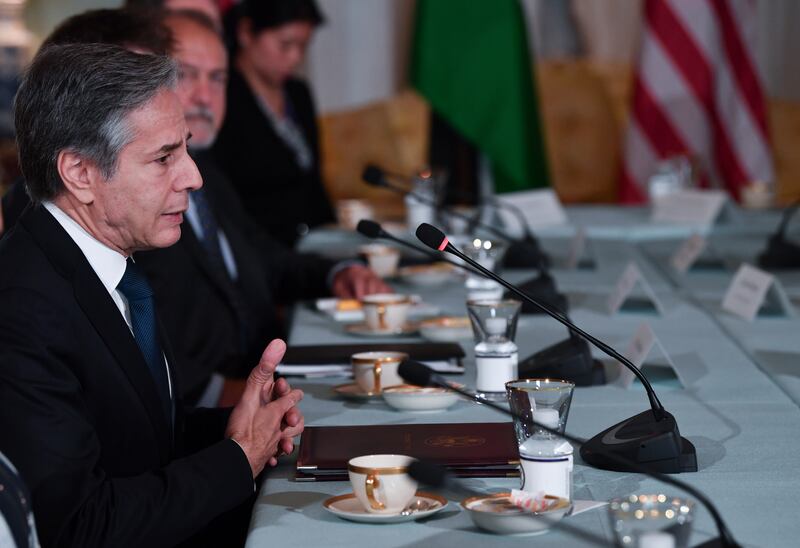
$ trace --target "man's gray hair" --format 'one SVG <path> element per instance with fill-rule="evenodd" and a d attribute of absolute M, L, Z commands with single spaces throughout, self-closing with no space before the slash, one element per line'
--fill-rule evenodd
<path fill-rule="evenodd" d="M 66 150 L 79 154 L 96 165 L 106 179 L 113 176 L 117 168 L 119 152 L 135 137 L 127 115 L 143 106 L 164 88 L 174 88 L 177 80 L 177 67 L 169 57 L 133 53 L 118 46 L 102 44 L 69 44 L 48 46 L 38 53 L 24 76 L 15 100 L 15 120 L 17 144 L 21 169 L 26 179 L 29 194 L 34 203 L 55 198 L 64 188 L 56 166 L 59 152 Z"/>

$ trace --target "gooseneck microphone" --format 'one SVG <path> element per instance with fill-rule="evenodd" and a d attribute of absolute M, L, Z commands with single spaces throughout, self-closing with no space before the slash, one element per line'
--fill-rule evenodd
<path fill-rule="evenodd" d="M 435 227 L 426 223 L 421 223 L 416 231 L 416 235 L 419 240 L 430 248 L 443 252 L 447 252 L 457 256 L 488 277 L 496 281 L 514 293 L 533 304 L 568 328 L 593 344 L 608 355 L 622 362 L 631 369 L 645 387 L 649 397 L 655 420 L 661 420 L 665 413 L 663 407 L 649 382 L 644 375 L 623 356 L 611 347 L 582 330 L 569 320 L 562 313 L 532 299 L 525 293 L 465 255 L 449 242 L 445 234 Z"/>
<path fill-rule="evenodd" d="M 357 225 L 356 230 L 363 235 L 371 239 L 386 238 L 390 235 L 384 230 L 380 224 L 374 221 L 366 219 L 361 219 Z M 418 251 L 423 252 L 427 254 L 428 250 L 427 249 L 423 251 L 424 249 L 404 241 L 403 243 Z"/>
<path fill-rule="evenodd" d="M 600 449 L 608 460 L 617 464 L 617 468 L 645 474 L 659 481 L 676 487 L 693 496 L 706 507 L 715 523 L 720 537 L 701 545 L 707 548 L 714 546 L 737 547 L 739 546 L 730 532 L 716 507 L 705 494 L 688 484 L 653 468 L 648 464 L 630 460 L 624 455 Z M 451 390 L 471 400 L 485 405 L 517 420 L 529 420 L 519 416 L 513 411 L 493 402 L 472 394 L 453 384 L 449 383 L 440 375 L 424 364 L 411 360 L 405 360 L 398 366 L 398 373 L 407 383 L 422 386 L 435 386 Z M 408 469 L 409 476 L 423 483 L 434 486 L 445 486 L 448 481 L 445 470 L 428 463 L 422 462 Z M 559 436 L 582 448 L 591 442 L 559 431 L 534 420 L 536 426 L 554 435 Z"/>
<path fill-rule="evenodd" d="M 666 473 L 697 472 L 696 450 L 690 441 L 682 437 L 675 418 L 665 410 L 648 380 L 630 361 L 610 346 L 581 329 L 561 313 L 533 299 L 515 286 L 460 252 L 440 230 L 424 222 L 416 230 L 417 239 L 432 249 L 447 252 L 460 258 L 477 270 L 496 281 L 524 300 L 529 302 L 608 355 L 623 364 L 638 378 L 646 390 L 651 409 L 623 421 L 607 429 L 582 445 L 581 455 L 585 462 L 599 468 L 625 471 L 631 469 L 621 464 L 620 459 L 609 459 L 608 454 L 621 455 L 625 460 L 647 465 L 651 469 Z"/>
<path fill-rule="evenodd" d="M 606 381 L 603 365 L 593 358 L 588 343 L 571 331 L 569 337 L 521 360 L 518 369 L 521 375 L 532 375 L 559 378 L 573 382 L 578 386 L 603 385 Z M 380 238 L 393 241 L 437 260 L 442 260 L 465 271 L 487 278 L 484 274 L 463 263 L 459 263 L 429 249 L 414 245 L 387 232 L 376 221 L 360 220 L 357 226 L 357 231 L 368 238 L 375 239 Z"/>
<path fill-rule="evenodd" d="M 545 302 L 563 311 L 567 311 L 568 304 L 565 296 L 557 291 L 555 281 L 548 271 L 549 259 L 539 248 L 538 242 L 531 233 L 522 213 L 515 207 L 521 217 L 526 236 L 522 239 L 516 239 L 494 226 L 451 209 L 447 209 L 447 214 L 466 221 L 471 225 L 476 224 L 508 243 L 509 247 L 504 256 L 503 265 L 512 268 L 534 268 L 540 272 L 537 276 L 523 283 L 522 286 L 528 294 L 535 295 L 540 302 Z M 363 180 L 372 186 L 384 188 L 405 196 L 410 195 L 422 203 L 438 208 L 436 201 L 390 182 L 382 169 L 374 165 L 367 165 L 362 174 Z M 526 302 L 521 309 L 523 314 L 539 313 L 539 309 L 531 306 Z M 490 204 L 495 207 L 505 207 L 509 205 L 494 201 Z M 587 382 L 592 383 L 591 378 L 587 377 Z"/>
<path fill-rule="evenodd" d="M 358 222 L 356 229 L 359 233 L 371 239 L 383 239 L 390 240 L 429 257 L 435 260 L 445 262 L 463 270 L 485 277 L 485 275 L 465 265 L 433 252 L 427 248 L 415 245 L 391 234 L 385 231 L 380 224 L 371 220 L 363 219 Z"/>
<path fill-rule="evenodd" d="M 538 243 L 532 233 L 521 211 L 514 206 L 493 200 L 487 204 L 496 208 L 509 210 L 517 217 L 522 227 L 524 236 L 522 239 L 516 239 L 504 231 L 490 224 L 482 222 L 479 218 L 473 218 L 467 215 L 451 209 L 446 210 L 447 215 L 464 220 L 471 225 L 476 224 L 496 236 L 509 243 L 510 247 L 506 254 L 510 263 L 506 266 L 517 268 L 535 268 L 543 270 L 547 267 L 548 259 L 540 249 Z M 410 195 L 420 202 L 436 208 L 441 207 L 436 201 L 426 196 L 422 196 L 409 189 L 391 183 L 387 178 L 384 170 L 373 164 L 368 164 L 362 174 L 362 179 L 371 186 L 384 188 L 403 195 Z"/>
<path fill-rule="evenodd" d="M 388 188 L 405 193 L 410 192 L 405 188 L 393 185 L 388 180 L 386 176 L 403 180 L 406 184 L 411 184 L 411 179 L 405 175 L 395 172 L 391 172 L 373 164 L 368 164 L 362 173 L 362 177 L 369 185 Z M 478 207 L 483 207 L 488 206 L 494 208 L 509 211 L 516 219 L 523 233 L 523 240 L 536 240 L 521 209 L 515 205 L 507 202 L 503 202 L 494 197 L 487 197 L 485 203 Z M 460 199 L 471 201 L 475 199 L 474 194 L 465 192 L 460 189 L 450 189 L 451 192 Z M 477 219 L 469 219 L 470 222 L 477 222 Z M 513 239 L 511 236 L 506 234 L 507 237 Z"/>

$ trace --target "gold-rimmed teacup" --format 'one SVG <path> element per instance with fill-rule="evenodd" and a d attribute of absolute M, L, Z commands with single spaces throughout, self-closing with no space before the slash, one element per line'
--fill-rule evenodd
<path fill-rule="evenodd" d="M 348 463 L 348 473 L 354 494 L 367 512 L 381 514 L 398 514 L 406 507 L 415 495 L 417 488 L 417 483 L 407 475 L 407 467 L 415 459 L 404 455 L 380 454 L 360 456 L 350 459 Z"/>
<path fill-rule="evenodd" d="M 408 313 L 411 303 L 410 297 L 406 295 L 387 293 L 380 293 L 364 296 L 361 300 L 362 308 L 364 312 L 365 321 L 368 327 L 374 331 L 393 331 L 402 328 L 406 323 Z"/>
<path fill-rule="evenodd" d="M 386 387 L 404 384 L 398 372 L 399 363 L 409 358 L 408 354 L 400 352 L 384 351 L 371 351 L 352 354 L 351 359 L 354 379 L 360 388 L 366 393 L 379 393 Z"/>
<path fill-rule="evenodd" d="M 366 258 L 369 268 L 378 276 L 383 278 L 393 276 L 397 273 L 400 257 L 400 251 L 396 248 L 387 245 L 377 244 L 368 244 L 360 247 L 359 250 Z"/>

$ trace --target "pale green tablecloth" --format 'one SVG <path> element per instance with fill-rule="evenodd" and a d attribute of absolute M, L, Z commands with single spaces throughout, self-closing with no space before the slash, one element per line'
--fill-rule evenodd
<path fill-rule="evenodd" d="M 671 241 L 635 243 L 594 239 L 590 245 L 598 267 L 594 270 L 554 271 L 560 289 L 569 295 L 575 322 L 622 351 L 640 322 L 648 321 L 675 362 L 696 372 L 697 381 L 683 390 L 668 381 L 654 384 L 665 407 L 676 416 L 683 435 L 696 445 L 700 471 L 679 476 L 712 497 L 739 541 L 752 546 L 796 546 L 800 533 L 800 520 L 796 520 L 797 494 L 800 488 L 800 409 L 782 380 L 753 361 L 756 342 L 773 352 L 800 352 L 797 323 L 781 325 L 782 335 L 775 334 L 775 325 L 761 319 L 746 325 L 717 314 L 694 295 L 692 283 L 678 283 L 657 257 L 667 255 L 684 235 L 673 236 Z M 343 521 L 327 513 L 320 504 L 328 497 L 350 491 L 348 482 L 298 483 L 291 481 L 293 463 L 285 462 L 264 483 L 254 511 L 247 546 L 417 546 L 424 543 L 445 546 L 584 546 L 583 542 L 557 530 L 538 537 L 516 538 L 491 535 L 477 530 L 455 501 L 439 514 L 425 521 L 394 525 L 363 525 Z M 293 380 L 307 392 L 302 407 L 309 425 L 393 424 L 419 422 L 505 421 L 505 417 L 483 407 L 463 402 L 444 412 L 429 414 L 398 413 L 380 402 L 361 404 L 337 399 L 330 388 L 343 379 Z M 575 435 L 588 437 L 648 407 L 644 392 L 637 386 L 627 390 L 614 386 L 576 388 L 567 429 Z M 605 311 L 605 300 L 627 260 L 636 259 L 665 307 L 664 316 L 621 313 L 611 317 Z M 606 500 L 636 492 L 678 492 L 639 475 L 589 469 L 576 459 L 574 497 Z M 303 305 L 295 309 L 290 344 L 313 344 L 362 340 L 345 334 L 341 326 Z M 522 357 L 564 337 L 566 331 L 549 319 L 527 315 L 520 320 L 517 339 Z M 397 290 L 419 293 L 449 314 L 464 314 L 464 291 L 460 285 L 435 290 L 397 286 Z M 566 523 L 612 539 L 604 509 L 568 518 Z M 707 539 L 715 530 L 706 510 L 697 510 L 693 543 Z M 471 485 L 485 490 L 505 490 L 518 486 L 518 480 L 472 480 Z M 775 214 L 747 219 L 754 231 L 766 234 L 775 221 Z M 549 250 L 565 255 L 565 234 L 545 238 Z M 469 385 L 474 384 L 474 364 L 468 344 L 467 374 L 454 378 Z M 328 251 L 337 237 L 351 247 L 355 240 L 325 233 L 318 239 Z M 729 274 L 723 273 L 714 280 L 702 282 L 716 292 Z M 614 210 L 614 216 L 629 220 L 632 227 L 640 219 L 624 217 L 629 211 Z M 591 210 L 580 209 L 578 216 L 590 217 Z M 730 229 L 720 237 L 738 237 Z M 315 234 L 305 244 L 313 248 Z"/>

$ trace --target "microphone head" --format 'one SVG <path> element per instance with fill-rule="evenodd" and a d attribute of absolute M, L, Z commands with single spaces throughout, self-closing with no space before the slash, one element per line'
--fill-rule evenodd
<path fill-rule="evenodd" d="M 446 248 L 449 243 L 445 234 L 437 228 L 427 223 L 421 223 L 417 228 L 415 233 L 418 239 L 428 247 L 435 250 L 442 251 Z"/>
<path fill-rule="evenodd" d="M 379 167 L 372 164 L 368 164 L 365 168 L 362 174 L 362 179 L 370 185 L 375 186 L 385 186 L 385 176 L 383 170 Z"/>
<path fill-rule="evenodd" d="M 419 362 L 412 360 L 403 360 L 398 367 L 398 373 L 407 383 L 419 386 L 427 386 L 431 385 L 436 373 L 429 367 Z"/>
<path fill-rule="evenodd" d="M 448 483 L 449 474 L 443 466 L 420 460 L 414 460 L 407 466 L 407 472 L 410 477 L 419 483 L 431 487 L 442 488 Z"/>
<path fill-rule="evenodd" d="M 378 238 L 383 236 L 384 232 L 380 224 L 374 221 L 366 219 L 363 219 L 358 222 L 356 229 L 359 233 L 365 236 L 373 239 Z"/>

